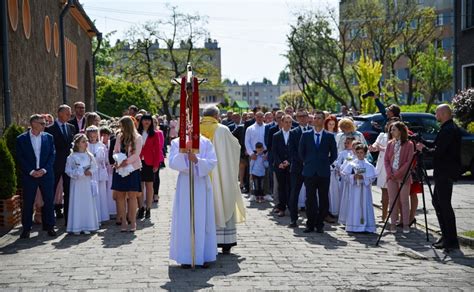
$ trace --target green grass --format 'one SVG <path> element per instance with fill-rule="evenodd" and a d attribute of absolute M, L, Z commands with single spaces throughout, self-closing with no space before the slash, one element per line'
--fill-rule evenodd
<path fill-rule="evenodd" d="M 471 231 L 467 231 L 462 233 L 461 234 L 467 237 L 474 238 L 474 230 L 469 230 Z"/>

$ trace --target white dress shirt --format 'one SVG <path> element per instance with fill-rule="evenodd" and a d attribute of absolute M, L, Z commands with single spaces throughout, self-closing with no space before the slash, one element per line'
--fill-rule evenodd
<path fill-rule="evenodd" d="M 40 168 L 40 164 L 41 146 L 42 142 L 41 144 L 42 137 L 41 133 L 38 135 L 37 136 L 33 134 L 31 130 L 30 129 L 29 134 L 30 138 L 33 149 L 35 155 L 36 161 L 36 166 L 35 170 L 37 170 Z M 46 174 L 46 170 L 44 169 L 40 169 L 45 172 L 43 173 Z M 30 172 L 30 176 L 34 171 L 34 170 Z"/>
<path fill-rule="evenodd" d="M 258 125 L 258 123 L 254 123 L 254 124 L 248 127 L 245 134 L 245 143 L 246 151 L 249 156 L 253 154 L 254 154 L 255 146 L 257 142 L 261 142 L 263 145 L 264 149 L 266 149 L 266 146 L 264 140 L 265 129 L 265 125 L 263 122 L 262 125 Z"/>
<path fill-rule="evenodd" d="M 281 130 L 284 138 L 285 145 L 289 144 L 288 143 L 289 135 L 289 131 L 284 131 L 283 129 Z"/>
<path fill-rule="evenodd" d="M 316 129 L 314 129 L 314 139 L 315 145 L 318 145 L 317 142 L 317 134 L 319 134 L 319 146 L 320 144 L 321 146 L 322 137 L 324 130 L 322 130 L 319 132 L 316 131 Z"/>

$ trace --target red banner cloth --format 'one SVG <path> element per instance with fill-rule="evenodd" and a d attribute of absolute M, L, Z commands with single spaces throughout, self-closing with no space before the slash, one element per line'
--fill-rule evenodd
<path fill-rule="evenodd" d="M 192 85 L 192 95 L 190 100 L 191 104 L 188 103 L 187 96 L 187 83 L 186 77 L 182 77 L 181 80 L 180 108 L 180 114 L 179 137 L 179 144 L 180 152 L 187 152 L 186 146 L 187 136 L 187 122 L 188 122 L 186 109 L 188 109 L 192 123 L 192 131 L 191 135 L 192 147 L 192 153 L 199 153 L 200 120 L 199 115 L 199 82 L 197 78 L 193 76 Z"/>

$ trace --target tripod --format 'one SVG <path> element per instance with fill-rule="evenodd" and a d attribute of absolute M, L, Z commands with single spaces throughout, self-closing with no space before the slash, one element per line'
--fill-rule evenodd
<path fill-rule="evenodd" d="M 419 179 L 422 185 L 421 189 L 422 191 L 422 195 L 424 218 L 425 222 L 426 240 L 428 243 L 429 239 L 426 208 L 425 197 L 423 185 L 425 182 L 429 189 L 431 196 L 433 195 L 431 184 L 428 178 L 427 172 L 423 160 L 423 155 L 421 151 L 416 151 L 410 163 L 410 166 L 404 175 L 402 182 L 398 190 L 397 194 L 393 203 L 392 204 L 382 229 L 374 246 L 378 246 L 379 243 L 392 213 L 399 198 L 401 190 L 406 182 L 410 174 L 413 167 L 413 163 L 416 159 L 417 162 L 415 170 L 416 175 Z"/>

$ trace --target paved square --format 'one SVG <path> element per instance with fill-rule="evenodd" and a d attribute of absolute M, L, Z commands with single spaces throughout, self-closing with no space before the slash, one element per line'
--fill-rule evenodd
<path fill-rule="evenodd" d="M 246 223 L 238 226 L 238 246 L 232 250 L 233 254 L 226 256 L 219 254 L 217 262 L 209 269 L 183 270 L 168 259 L 170 222 L 170 214 L 177 173 L 167 168 L 161 172 L 161 197 L 159 206 L 152 210 L 152 220 L 139 223 L 139 229 L 135 234 L 121 233 L 113 221 L 105 224 L 97 234 L 76 236 L 66 235 L 62 226 L 57 238 L 51 239 L 36 225 L 29 240 L 19 240 L 19 228 L 0 238 L 0 288 L 19 289 L 155 289 L 182 290 L 201 289 L 245 291 L 250 290 L 305 290 L 364 289 L 455 290 L 474 291 L 474 251 L 468 247 L 449 256 L 433 249 L 427 244 L 422 229 L 406 235 L 399 233 L 395 236 L 390 234 L 384 236 L 380 247 L 374 247 L 377 236 L 366 234 L 348 234 L 338 225 L 329 226 L 324 234 L 303 234 L 301 229 L 295 230 L 287 228 L 289 217 L 279 218 L 270 215 L 270 204 L 248 204 L 248 218 Z"/>

